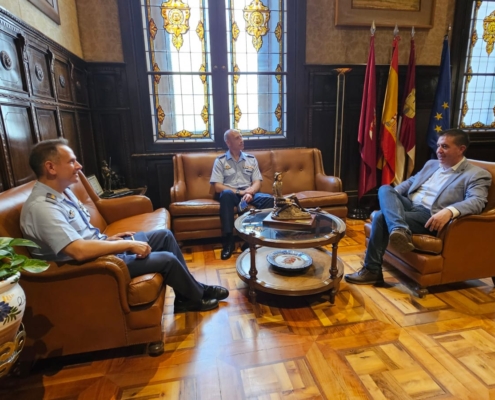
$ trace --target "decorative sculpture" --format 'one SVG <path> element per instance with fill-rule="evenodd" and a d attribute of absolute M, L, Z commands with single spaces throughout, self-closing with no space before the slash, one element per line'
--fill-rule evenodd
<path fill-rule="evenodd" d="M 104 190 L 107 192 L 111 190 L 111 172 L 112 172 L 107 163 L 105 160 L 103 160 L 101 170 L 102 176 L 104 180 Z"/>
<path fill-rule="evenodd" d="M 294 194 L 284 197 L 282 194 L 282 172 L 276 172 L 274 178 L 273 190 L 274 196 L 275 208 L 271 216 L 273 220 L 284 220 L 307 219 L 312 218 L 311 214 L 302 207 Z"/>

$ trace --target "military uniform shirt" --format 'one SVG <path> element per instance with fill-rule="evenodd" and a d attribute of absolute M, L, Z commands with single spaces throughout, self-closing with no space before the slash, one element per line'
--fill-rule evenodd
<path fill-rule="evenodd" d="M 91 225 L 89 212 L 69 188 L 64 191 L 67 197 L 38 181 L 34 185 L 33 190 L 23 206 L 20 219 L 21 229 L 25 238 L 33 241 L 41 247 L 40 249 L 34 248 L 29 248 L 33 257 L 51 261 L 66 261 L 72 258 L 59 252 L 73 241 L 80 239 L 89 240 L 104 240 L 107 236 L 100 233 L 99 229 Z"/>
<path fill-rule="evenodd" d="M 254 156 L 243 152 L 240 153 L 239 159 L 236 163 L 229 150 L 223 155 L 217 157 L 214 164 L 210 183 L 221 183 L 233 188 L 242 190 L 247 188 L 256 180 L 262 181 L 262 176 L 260 172 L 257 160 Z"/>

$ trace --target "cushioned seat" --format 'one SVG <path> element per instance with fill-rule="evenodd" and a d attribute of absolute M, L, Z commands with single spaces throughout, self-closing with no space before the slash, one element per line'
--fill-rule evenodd
<path fill-rule="evenodd" d="M 347 213 L 347 194 L 342 191 L 342 183 L 339 178 L 325 175 L 320 151 L 316 149 L 298 148 L 294 149 L 282 149 L 246 151 L 256 157 L 263 177 L 261 192 L 272 193 L 275 172 L 283 172 L 283 195 L 295 193 L 303 207 L 312 208 L 318 207 L 345 220 Z M 206 153 L 182 153 L 174 156 L 174 184 L 171 190 L 171 204 L 169 208 L 172 216 L 172 223 L 174 234 L 178 240 L 192 239 L 221 236 L 220 208 L 213 189 L 209 183 L 215 158 L 224 153 L 216 152 Z"/>
<path fill-rule="evenodd" d="M 424 296 L 427 292 L 427 287 L 437 285 L 490 277 L 495 277 L 495 246 L 491 245 L 495 242 L 495 163 L 473 160 L 468 160 L 474 164 L 489 171 L 492 176 L 492 184 L 489 190 L 488 201 L 483 212 L 479 215 L 462 216 L 452 221 L 436 236 L 412 234 L 412 239 L 415 250 L 408 253 L 399 253 L 389 246 L 384 254 L 384 260 L 388 263 L 401 271 L 417 283 L 416 289 L 420 297 Z M 371 223 L 365 223 L 366 244 L 368 245 L 371 229 Z"/>
<path fill-rule="evenodd" d="M 106 256 L 85 262 L 51 263 L 48 270 L 40 274 L 22 273 L 20 284 L 26 293 L 27 305 L 23 321 L 27 334 L 26 343 L 20 357 L 24 361 L 72 354 L 153 342 L 155 349 L 159 349 L 162 338 L 161 320 L 164 308 L 165 288 L 161 274 L 148 274 L 131 279 L 125 263 L 116 256 Z M 170 227 L 169 212 L 163 208 L 153 211 L 150 199 L 143 196 L 132 196 L 114 199 L 100 199 L 81 172 L 80 181 L 70 188 L 90 213 L 92 224 L 109 235 L 125 231 L 148 231 Z M 34 187 L 34 181 L 0 193 L 0 236 L 19 238 L 23 236 L 19 225 L 21 208 Z M 18 248 L 19 253 L 29 256 L 25 248 Z"/>

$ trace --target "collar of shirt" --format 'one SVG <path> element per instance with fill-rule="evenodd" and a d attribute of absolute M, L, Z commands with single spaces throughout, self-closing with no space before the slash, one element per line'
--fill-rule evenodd
<path fill-rule="evenodd" d="M 229 160 L 233 159 L 232 155 L 229 149 L 226 153 L 226 159 Z M 246 160 L 244 153 L 244 152 L 241 151 L 240 153 L 239 160 L 237 161 Z"/>
<path fill-rule="evenodd" d="M 446 169 L 444 168 L 440 165 L 439 167 L 441 170 L 441 172 L 447 172 L 451 170 L 454 172 L 459 168 L 459 167 L 466 159 L 464 156 L 457 164 L 453 166 Z"/>
<path fill-rule="evenodd" d="M 63 194 L 62 194 L 48 186 L 44 184 L 37 180 L 33 189 L 41 195 L 45 196 L 48 193 L 54 195 L 57 201 L 57 202 L 61 202 L 65 199 L 64 198 Z"/>

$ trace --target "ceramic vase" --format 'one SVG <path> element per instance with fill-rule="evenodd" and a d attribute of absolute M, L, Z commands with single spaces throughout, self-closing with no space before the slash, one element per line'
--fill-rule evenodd
<path fill-rule="evenodd" d="M 18 282 L 20 278 L 20 273 L 18 273 L 4 280 L 0 280 L 0 346 L 7 342 L 13 342 L 22 320 L 24 314 L 26 303 L 25 294 Z"/>

